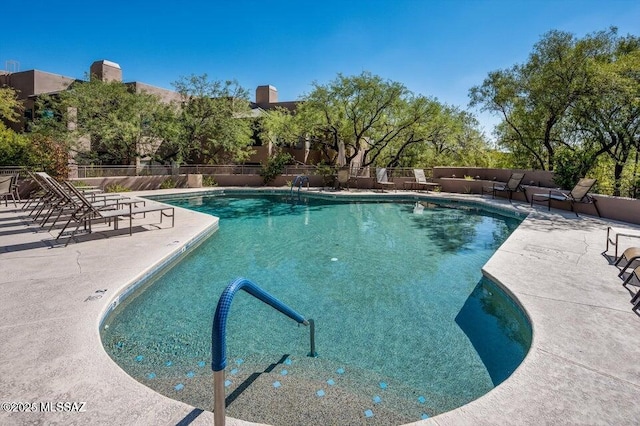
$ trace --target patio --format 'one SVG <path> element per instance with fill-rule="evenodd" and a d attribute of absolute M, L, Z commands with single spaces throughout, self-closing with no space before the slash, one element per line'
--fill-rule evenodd
<path fill-rule="evenodd" d="M 199 238 L 217 230 L 216 218 L 176 207 L 175 227 L 149 230 L 137 228 L 132 235 L 99 234 L 65 248 L 51 243 L 57 233 L 37 232 L 22 210 L 0 206 L 0 341 L 0 394 L 2 403 L 85 402 L 81 412 L 1 412 L 1 424 L 213 424 L 213 415 L 156 393 L 131 378 L 112 361 L 102 347 L 98 331 L 100 318 L 124 290 L 197 243 Z M 456 410 L 416 423 L 421 425 L 500 424 L 636 424 L 640 414 L 640 365 L 637 361 L 637 343 L 634 338 L 640 326 L 640 316 L 631 311 L 630 292 L 622 286 L 616 269 L 603 254 L 607 226 L 639 228 L 619 222 L 540 207 L 530 208 L 527 204 L 471 195 L 438 193 L 422 194 L 406 192 L 381 196 L 411 195 L 474 201 L 516 210 L 528 216 L 483 268 L 484 274 L 503 285 L 520 302 L 532 321 L 534 336 L 529 354 L 513 375 L 490 393 Z M 227 424 L 247 424 L 229 418 Z M 152 194 L 176 192 L 170 189 Z M 180 192 L 203 192 L 197 189 Z"/>

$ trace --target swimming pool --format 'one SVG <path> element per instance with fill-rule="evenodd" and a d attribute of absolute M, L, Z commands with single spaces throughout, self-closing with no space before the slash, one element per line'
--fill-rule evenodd
<path fill-rule="evenodd" d="M 211 409 L 212 397 L 210 362 L 211 321 L 219 293 L 232 279 L 243 275 L 317 323 L 317 358 L 308 358 L 308 331 L 244 293 L 235 297 L 227 327 L 229 365 L 227 369 L 228 415 L 251 421 L 278 424 L 334 424 L 370 423 L 395 424 L 410 422 L 456 408 L 480 396 L 504 380 L 520 364 L 530 346 L 531 330 L 521 311 L 495 285 L 482 277 L 480 268 L 521 221 L 470 207 L 458 208 L 426 202 L 353 202 L 308 198 L 294 204 L 284 195 L 260 196 L 234 195 L 176 198 L 168 202 L 219 216 L 221 229 L 152 284 L 127 299 L 104 322 L 102 332 L 104 346 L 115 361 L 138 380 L 164 394 L 202 408 Z"/>

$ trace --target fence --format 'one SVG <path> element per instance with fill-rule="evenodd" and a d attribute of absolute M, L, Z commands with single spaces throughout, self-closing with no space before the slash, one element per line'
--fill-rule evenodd
<path fill-rule="evenodd" d="M 13 175 L 21 172 L 23 169 L 22 167 L 12 166 L 0 166 L 0 175 Z"/>
<path fill-rule="evenodd" d="M 215 175 L 259 175 L 262 167 L 258 165 L 194 165 L 172 166 L 155 165 L 139 166 L 132 165 L 128 166 L 86 165 L 77 165 L 78 179 L 89 178 L 104 177 L 147 176 L 159 176 L 192 174 Z M 282 175 L 319 175 L 317 166 L 311 165 L 287 165 Z M 388 168 L 389 174 L 394 177 L 413 177 L 413 169 L 409 168 Z M 427 176 L 431 176 L 431 170 L 427 169 Z"/>
<path fill-rule="evenodd" d="M 129 176 L 156 176 L 190 174 L 217 175 L 259 175 L 262 167 L 258 165 L 195 165 L 173 166 L 154 165 L 148 166 L 137 166 L 133 165 L 127 166 L 85 165 L 77 165 L 78 178 L 108 177 Z M 310 174 L 316 174 L 317 166 L 305 165 L 287 165 L 283 174 L 289 175 Z"/>

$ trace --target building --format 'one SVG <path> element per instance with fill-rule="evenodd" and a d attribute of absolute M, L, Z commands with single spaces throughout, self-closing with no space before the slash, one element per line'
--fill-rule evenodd
<path fill-rule="evenodd" d="M 11 128 L 18 132 L 28 131 L 28 123 L 33 120 L 36 103 L 39 96 L 46 95 L 54 95 L 68 89 L 73 83 L 83 81 L 77 79 L 35 69 L 24 71 L 0 71 L 0 87 L 7 86 L 16 90 L 19 98 L 24 104 L 24 113 L 21 121 L 17 123 L 9 123 Z M 294 111 L 299 101 L 279 102 L 277 89 L 270 85 L 257 86 L 255 103 L 251 101 L 252 117 L 258 117 L 266 111 L 279 107 Z M 122 70 L 119 64 L 106 60 L 99 60 L 90 65 L 89 75 L 93 78 L 97 78 L 104 81 L 122 81 Z M 142 82 L 135 81 L 123 83 L 139 93 L 144 92 L 156 95 L 164 102 L 179 101 L 181 96 L 174 91 L 157 87 Z M 248 162 L 256 164 L 263 163 L 271 155 L 272 147 L 269 143 L 264 145 L 256 134 L 255 139 L 255 153 Z M 308 146 L 305 154 L 305 148 L 303 140 L 298 146 L 290 150 L 291 153 L 297 161 L 304 162 L 308 157 Z M 90 150 L 90 144 L 87 140 L 85 146 Z M 149 159 L 142 158 L 142 163 Z M 70 128 L 74 123 L 69 123 Z"/>

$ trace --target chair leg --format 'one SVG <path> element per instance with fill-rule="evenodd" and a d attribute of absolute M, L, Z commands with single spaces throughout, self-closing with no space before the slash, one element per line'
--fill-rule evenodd
<path fill-rule="evenodd" d="M 56 218 L 55 218 L 53 222 L 48 229 L 48 232 L 50 232 L 53 228 L 61 216 L 63 211 L 62 209 L 61 209 L 58 214 Z"/>
<path fill-rule="evenodd" d="M 575 213 L 576 217 L 580 217 L 579 216 L 577 212 L 576 210 L 575 212 L 574 206 L 574 202 L 572 201 L 570 201 L 570 210 Z"/>
<path fill-rule="evenodd" d="M 61 230 L 56 238 L 57 241 L 62 235 L 67 228 L 70 223 L 72 220 L 72 218 L 70 218 Z"/>
<path fill-rule="evenodd" d="M 634 275 L 632 272 L 625 280 L 622 285 L 626 287 L 629 282 Z"/>
<path fill-rule="evenodd" d="M 617 276 L 622 277 L 623 273 L 630 267 L 633 262 L 639 259 L 637 256 L 629 258 L 625 265 L 621 270 Z M 622 256 L 615 262 L 614 266 L 618 266 L 618 265 L 622 259 L 627 259 L 623 256 Z"/>

